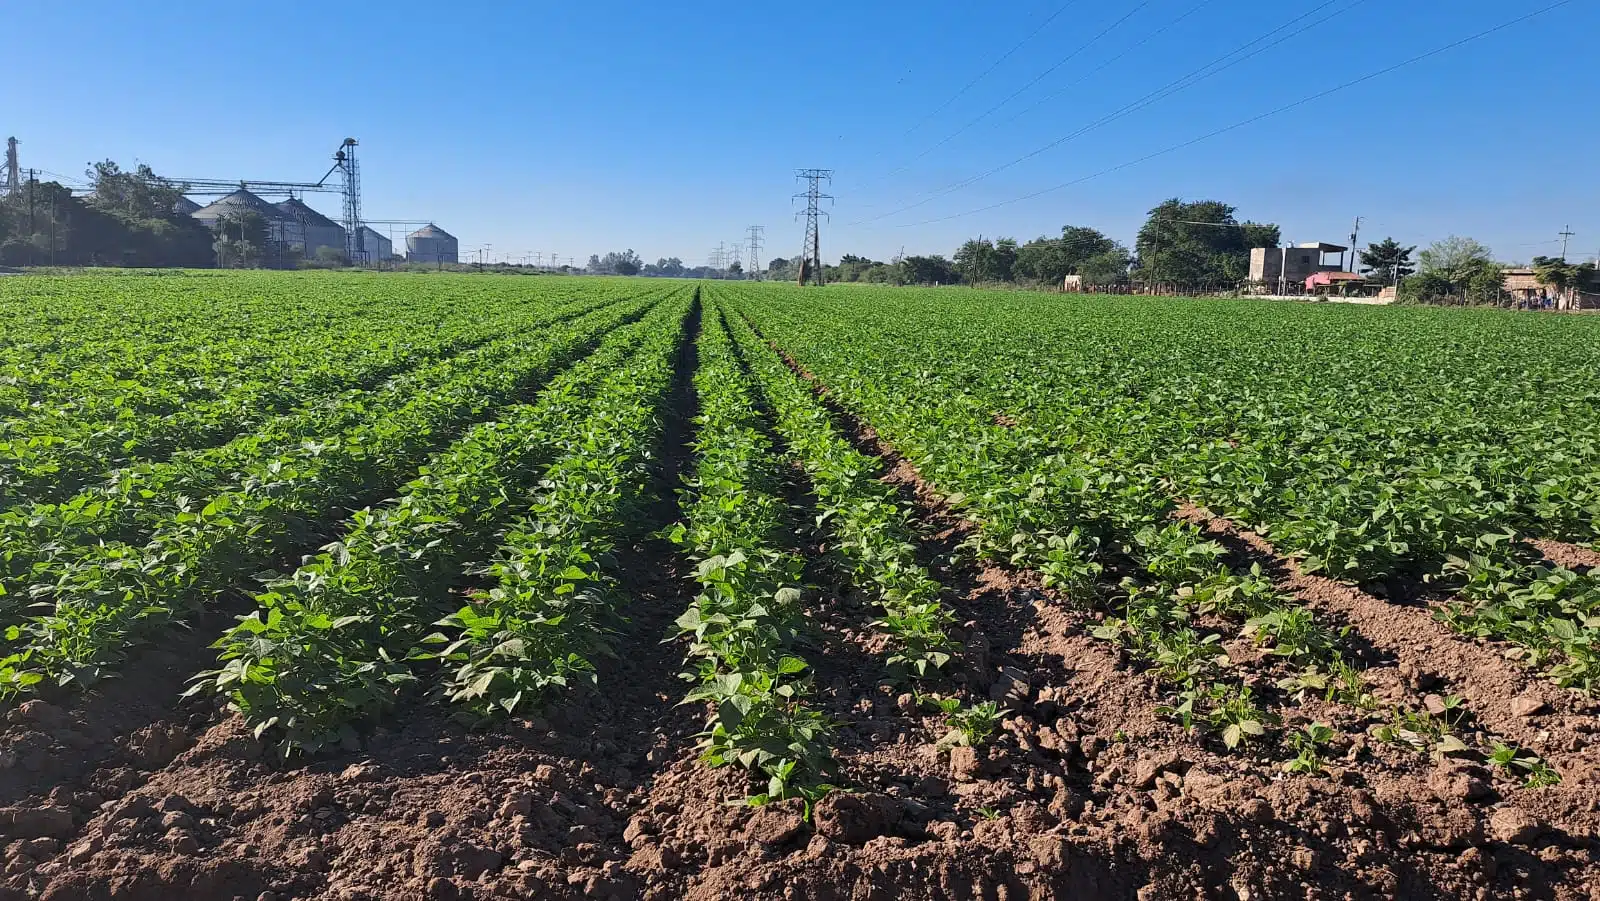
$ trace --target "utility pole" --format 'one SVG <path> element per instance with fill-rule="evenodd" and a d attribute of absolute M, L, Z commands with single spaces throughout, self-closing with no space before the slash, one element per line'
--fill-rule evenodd
<path fill-rule="evenodd" d="M 831 184 L 833 169 L 797 169 L 796 178 L 807 182 L 807 190 L 794 195 L 794 198 L 805 197 L 807 204 L 805 212 L 796 216 L 804 215 L 805 229 L 798 283 L 804 285 L 809 275 L 815 285 L 821 286 L 825 284 L 824 272 L 820 254 L 819 216 L 828 215 L 820 209 L 820 200 L 833 200 L 832 196 L 820 192 L 821 181 L 825 179 Z"/>
<path fill-rule="evenodd" d="M 760 276 L 759 261 L 759 253 L 763 246 L 762 235 L 765 227 L 758 225 L 752 225 L 747 228 L 749 247 L 749 267 L 755 278 L 759 280 Z"/>
<path fill-rule="evenodd" d="M 1350 263 L 1346 271 L 1354 272 L 1358 259 L 1357 252 L 1359 230 L 1364 217 L 1356 216 L 1350 238 Z"/>
<path fill-rule="evenodd" d="M 1564 262 L 1567 256 L 1569 239 L 1575 234 L 1570 230 L 1570 225 L 1567 225 L 1559 234 L 1562 239 L 1563 249 L 1562 248 L 1561 258 Z"/>
<path fill-rule="evenodd" d="M 35 262 L 33 252 L 34 243 L 33 236 L 37 233 L 36 222 L 36 197 L 37 171 L 30 167 L 28 179 L 28 212 L 29 222 L 28 257 L 30 266 Z"/>

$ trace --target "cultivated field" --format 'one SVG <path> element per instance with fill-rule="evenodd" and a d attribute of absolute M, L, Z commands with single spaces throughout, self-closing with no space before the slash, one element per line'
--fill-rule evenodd
<path fill-rule="evenodd" d="M 0 807 L 5 899 L 808 898 L 1600 898 L 1600 573 L 1600 319 L 1464 311 L 735 283 L 433 275 L 196 273 L 0 279 Z"/>

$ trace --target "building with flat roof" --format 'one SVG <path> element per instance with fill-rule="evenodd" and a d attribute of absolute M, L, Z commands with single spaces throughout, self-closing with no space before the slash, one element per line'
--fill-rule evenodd
<path fill-rule="evenodd" d="M 1349 250 L 1347 246 L 1316 242 L 1291 246 L 1251 249 L 1249 280 L 1284 293 L 1303 288 L 1309 278 L 1320 273 L 1346 272 L 1345 255 Z M 1326 257 L 1332 254 L 1339 254 L 1338 263 L 1327 263 Z"/>

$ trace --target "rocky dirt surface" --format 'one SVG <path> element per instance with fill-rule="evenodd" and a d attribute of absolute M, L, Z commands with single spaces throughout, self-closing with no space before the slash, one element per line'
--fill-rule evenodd
<path fill-rule="evenodd" d="M 680 704 L 682 648 L 661 640 L 689 601 L 687 574 L 669 547 L 652 538 L 629 550 L 630 622 L 595 689 L 579 690 L 542 715 L 474 731 L 421 704 L 335 753 L 283 762 L 214 703 L 179 702 L 183 654 L 161 656 L 71 702 L 32 701 L 9 713 L 0 735 L 1 898 L 132 899 L 820 899 L 975 898 L 1288 899 L 1439 898 L 1600 899 L 1600 787 L 1594 703 L 1549 688 L 1486 648 L 1448 634 L 1421 610 L 1300 574 L 1262 541 L 1196 509 L 1184 512 L 1233 542 L 1240 559 L 1265 560 L 1281 586 L 1352 627 L 1371 685 L 1386 701 L 1427 707 L 1443 693 L 1466 698 L 1475 728 L 1537 750 L 1562 771 L 1559 785 L 1536 789 L 1486 767 L 1369 740 L 1358 716 L 1310 707 L 1342 732 L 1322 774 L 1287 775 L 1281 751 L 1233 751 L 1157 712 L 1169 699 L 1154 679 L 1090 633 L 1098 618 L 1042 588 L 1033 575 L 973 561 L 961 549 L 970 531 L 892 450 L 852 423 L 861 447 L 884 457 L 884 475 L 921 514 L 923 555 L 958 613 L 966 654 L 930 692 L 971 702 L 992 699 L 1006 711 L 995 739 L 980 748 L 948 746 L 945 716 L 905 687 L 888 685 L 872 607 L 841 582 L 824 536 L 802 527 L 796 537 L 811 557 L 816 633 L 807 655 L 816 670 L 819 702 L 835 721 L 839 785 L 809 812 L 800 800 L 749 808 L 740 776 L 699 765 L 694 741 L 706 711 Z"/>

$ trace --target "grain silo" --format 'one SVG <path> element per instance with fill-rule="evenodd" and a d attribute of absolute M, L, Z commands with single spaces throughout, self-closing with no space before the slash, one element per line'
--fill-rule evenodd
<path fill-rule="evenodd" d="M 456 238 L 432 223 L 406 236 L 407 261 L 426 263 L 455 263 L 459 262 L 458 242 Z"/>
<path fill-rule="evenodd" d="M 177 215 L 191 215 L 201 209 L 201 205 L 185 196 L 181 196 L 174 202 L 173 209 L 173 213 Z"/>
<path fill-rule="evenodd" d="M 258 214 L 266 224 L 268 245 L 261 249 L 264 259 L 280 266 L 286 262 L 285 251 L 292 246 L 301 245 L 307 240 L 301 234 L 301 224 L 291 219 L 275 206 L 242 188 L 231 194 L 219 198 L 190 214 L 214 231 L 221 218 L 238 219 L 246 213 Z"/>
<path fill-rule="evenodd" d="M 367 263 L 387 263 L 393 255 L 393 247 L 391 239 L 366 224 L 360 227 L 361 240 Z"/>
<path fill-rule="evenodd" d="M 256 213 L 265 221 L 269 253 L 275 253 L 285 246 L 293 246 L 303 239 L 298 235 L 299 223 L 290 219 L 277 207 L 247 190 L 241 188 L 191 213 L 194 218 L 215 229 L 218 221 L 224 217 L 235 220 L 247 213 Z"/>
<path fill-rule="evenodd" d="M 319 250 L 331 247 L 342 256 L 347 252 L 346 232 L 342 226 L 310 207 L 298 198 L 291 198 L 276 205 L 286 218 L 295 223 L 290 248 L 300 250 L 306 259 L 317 259 Z"/>

